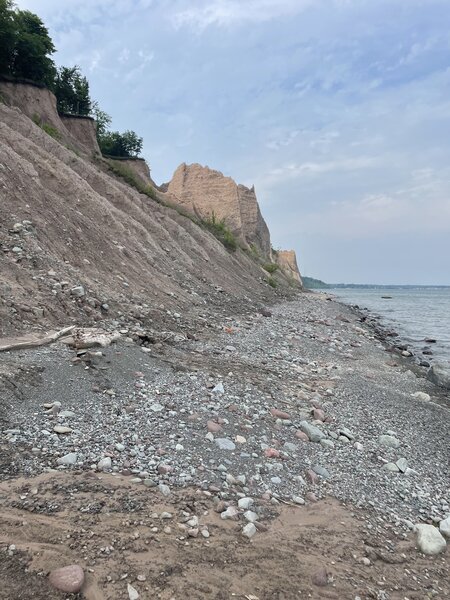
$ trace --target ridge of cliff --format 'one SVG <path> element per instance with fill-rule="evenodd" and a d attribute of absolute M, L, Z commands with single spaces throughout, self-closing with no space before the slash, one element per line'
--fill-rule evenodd
<path fill-rule="evenodd" d="M 151 186 L 152 194 L 141 193 L 112 172 L 108 161 L 87 148 L 64 124 L 48 91 L 24 86 L 26 99 L 10 94 L 6 99 L 2 85 L 0 108 L 0 307 L 0 337 L 19 330 L 40 330 L 70 324 L 93 324 L 107 320 L 120 324 L 131 319 L 138 324 L 170 329 L 189 328 L 188 322 L 204 322 L 208 315 L 228 314 L 232 310 L 245 312 L 291 293 L 286 279 L 277 273 L 277 290 L 269 285 L 267 275 L 249 253 L 241 250 L 230 252 L 206 228 L 180 211 L 164 205 L 166 195 Z M 258 219 L 259 212 L 254 207 L 237 215 L 245 224 Z M 42 102 L 33 102 L 33 92 Z"/>

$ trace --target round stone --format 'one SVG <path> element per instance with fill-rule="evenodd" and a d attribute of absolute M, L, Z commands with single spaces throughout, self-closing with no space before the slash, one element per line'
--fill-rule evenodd
<path fill-rule="evenodd" d="M 85 578 L 83 569 L 78 565 L 75 564 L 53 570 L 49 576 L 49 580 L 52 586 L 57 589 L 66 593 L 76 593 L 80 591 L 83 585 Z"/>

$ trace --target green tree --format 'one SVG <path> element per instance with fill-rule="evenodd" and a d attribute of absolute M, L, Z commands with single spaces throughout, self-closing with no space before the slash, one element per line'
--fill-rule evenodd
<path fill-rule="evenodd" d="M 14 19 L 16 28 L 17 36 L 12 67 L 12 73 L 15 77 L 28 79 L 52 87 L 55 77 L 56 71 L 54 63 L 50 56 L 55 52 L 55 48 L 51 39 L 45 26 L 39 17 L 29 11 L 23 11 L 19 10 L 15 12 Z"/>
<path fill-rule="evenodd" d="M 111 123 L 111 117 L 105 111 L 101 110 L 97 101 L 93 101 L 91 105 L 91 116 L 93 116 L 96 122 L 97 136 L 105 135 L 108 130 L 108 128 Z"/>
<path fill-rule="evenodd" d="M 89 84 L 86 77 L 82 76 L 79 65 L 73 67 L 60 67 L 57 72 L 54 85 L 54 90 L 57 100 L 57 104 L 59 112 L 87 116 L 91 113 L 91 101 L 89 93 Z"/>
<path fill-rule="evenodd" d="M 13 9 L 13 4 L 11 0 L 0 0 L 0 74 L 11 74 L 12 70 L 16 40 L 17 39 L 15 23 L 15 13 Z"/>
<path fill-rule="evenodd" d="M 107 131 L 98 135 L 99 146 L 103 154 L 111 156 L 124 157 L 138 157 L 142 150 L 143 139 L 134 132 L 132 131 L 126 131 L 123 133 Z"/>

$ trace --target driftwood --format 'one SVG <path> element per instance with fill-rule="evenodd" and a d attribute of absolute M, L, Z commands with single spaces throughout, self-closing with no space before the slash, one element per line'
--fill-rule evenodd
<path fill-rule="evenodd" d="M 54 342 L 63 336 L 69 333 L 75 329 L 75 326 L 69 326 L 55 333 L 47 335 L 41 338 L 20 338 L 15 341 L 9 341 L 5 343 L 0 342 L 0 352 L 3 352 L 13 350 L 28 349 L 42 346 L 50 344 Z"/>

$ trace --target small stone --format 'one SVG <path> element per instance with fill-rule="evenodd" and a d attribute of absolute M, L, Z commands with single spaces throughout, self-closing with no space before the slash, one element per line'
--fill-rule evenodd
<path fill-rule="evenodd" d="M 53 429 L 54 432 L 60 434 L 67 434 L 72 432 L 73 431 L 71 427 L 60 425 L 56 425 Z"/>
<path fill-rule="evenodd" d="M 401 458 L 396 461 L 396 466 L 399 468 L 397 469 L 403 473 L 405 473 L 408 467 L 407 462 L 408 461 L 404 458 Z"/>
<path fill-rule="evenodd" d="M 339 429 L 339 434 L 346 437 L 350 440 L 352 440 L 354 439 L 354 435 L 353 434 L 348 428 L 344 427 Z"/>
<path fill-rule="evenodd" d="M 222 430 L 222 426 L 214 421 L 210 420 L 208 420 L 207 423 L 207 428 L 209 432 L 214 433 L 220 432 Z"/>
<path fill-rule="evenodd" d="M 400 445 L 400 441 L 395 437 L 392 435 L 387 434 L 379 436 L 378 441 L 379 444 L 388 447 L 394 448 L 398 448 Z"/>
<path fill-rule="evenodd" d="M 239 444 L 243 444 L 247 441 L 245 437 L 238 435 L 236 435 L 235 440 L 235 442 Z"/>
<path fill-rule="evenodd" d="M 427 555 L 435 555 L 443 552 L 446 548 L 446 541 L 437 528 L 432 525 L 426 524 L 418 524 L 416 527 L 418 545 L 421 552 Z"/>
<path fill-rule="evenodd" d="M 299 425 L 300 430 L 304 432 L 312 442 L 320 442 L 321 439 L 325 437 L 325 434 L 317 427 L 311 424 L 306 421 L 301 421 Z"/>
<path fill-rule="evenodd" d="M 334 448 L 335 443 L 331 440 L 326 438 L 322 438 L 320 441 L 320 445 L 324 447 L 333 448 Z"/>
<path fill-rule="evenodd" d="M 49 580 L 52 586 L 57 589 L 66 593 L 78 593 L 82 588 L 85 578 L 83 569 L 78 565 L 75 564 L 52 570 L 49 576 Z"/>
<path fill-rule="evenodd" d="M 427 393 L 418 391 L 412 394 L 412 397 L 422 401 L 429 401 L 431 400 L 431 396 L 428 394 Z"/>
<path fill-rule="evenodd" d="M 160 484 L 159 483 L 158 488 L 162 495 L 166 497 L 171 495 L 171 491 L 168 485 L 164 484 Z"/>
<path fill-rule="evenodd" d="M 276 408 L 272 408 L 270 411 L 273 417 L 278 418 L 284 420 L 288 420 L 291 418 L 289 414 Z"/>
<path fill-rule="evenodd" d="M 144 479 L 143 482 L 144 486 L 151 488 L 156 487 L 158 483 L 151 479 Z"/>
<path fill-rule="evenodd" d="M 100 459 L 98 463 L 97 464 L 97 469 L 101 471 L 107 471 L 111 470 L 112 466 L 112 462 L 110 457 L 103 457 L 105 458 Z"/>
<path fill-rule="evenodd" d="M 221 512 L 220 517 L 221 515 L 221 519 L 226 520 L 228 519 L 237 520 L 239 515 L 238 511 L 236 507 L 230 506 L 225 511 Z"/>
<path fill-rule="evenodd" d="M 250 539 L 255 535 L 257 531 L 256 526 L 252 523 L 250 522 L 246 524 L 242 530 L 242 535 Z"/>
<path fill-rule="evenodd" d="M 115 446 L 116 450 L 120 452 L 123 452 L 125 450 L 125 446 L 121 443 L 116 443 Z"/>
<path fill-rule="evenodd" d="M 312 576 L 311 578 L 312 582 L 314 585 L 323 587 L 327 585 L 328 583 L 328 573 L 326 569 L 325 568 L 321 568 L 315 572 Z"/>
<path fill-rule="evenodd" d="M 254 500 L 251 498 L 249 497 L 239 498 L 238 504 L 239 508 L 245 510 L 249 509 L 254 503 Z"/>
<path fill-rule="evenodd" d="M 280 454 L 281 453 L 277 450 L 273 448 L 267 448 L 264 452 L 265 456 L 268 458 L 279 458 Z"/>
<path fill-rule="evenodd" d="M 330 474 L 327 470 L 327 469 L 319 465 L 314 465 L 312 468 L 313 471 L 318 475 L 325 479 L 329 479 L 330 478 Z"/>
<path fill-rule="evenodd" d="M 70 291 L 70 294 L 75 297 L 78 298 L 85 296 L 85 291 L 84 287 L 80 285 L 81 286 L 77 286 L 73 287 Z"/>
<path fill-rule="evenodd" d="M 245 512 L 244 513 L 244 518 L 249 522 L 253 523 L 257 521 L 258 519 L 258 515 L 254 511 L 248 510 Z"/>
<path fill-rule="evenodd" d="M 217 438 L 216 437 L 215 442 L 219 449 L 224 450 L 235 450 L 236 447 L 233 441 L 227 438 Z"/>
<path fill-rule="evenodd" d="M 60 465 L 73 465 L 77 462 L 78 454 L 74 452 L 71 452 L 57 459 L 57 464 Z"/>
<path fill-rule="evenodd" d="M 293 495 L 292 500 L 295 504 L 302 505 L 306 504 L 305 503 L 305 501 L 302 497 L 298 496 L 294 496 Z"/>
<path fill-rule="evenodd" d="M 224 387 L 221 381 L 212 389 L 212 393 L 219 394 L 223 394 L 224 392 Z"/>
<path fill-rule="evenodd" d="M 440 520 L 439 529 L 441 535 L 448 539 L 450 539 L 450 515 L 445 519 L 441 521 Z"/>
<path fill-rule="evenodd" d="M 391 462 L 390 462 L 383 464 L 383 469 L 390 472 L 399 472 L 399 468 L 398 467 L 395 463 Z"/>
<path fill-rule="evenodd" d="M 322 409 L 316 408 L 315 407 L 312 411 L 312 415 L 314 420 L 318 420 L 324 422 L 326 417 L 325 418 L 325 413 Z"/>
<path fill-rule="evenodd" d="M 128 582 L 127 587 L 127 589 L 129 600 L 138 600 L 139 598 L 139 594 L 137 590 L 130 584 Z"/>
<path fill-rule="evenodd" d="M 297 438 L 305 442 L 309 442 L 309 438 L 306 433 L 302 432 L 304 431 L 297 430 L 295 434 L 296 438 Z"/>
<path fill-rule="evenodd" d="M 365 566 L 370 566 L 371 564 L 371 562 L 369 558 L 365 557 L 363 557 L 361 561 Z"/>
<path fill-rule="evenodd" d="M 364 449 L 363 444 L 359 442 L 355 442 L 354 444 L 354 448 L 359 451 L 362 451 Z"/>

